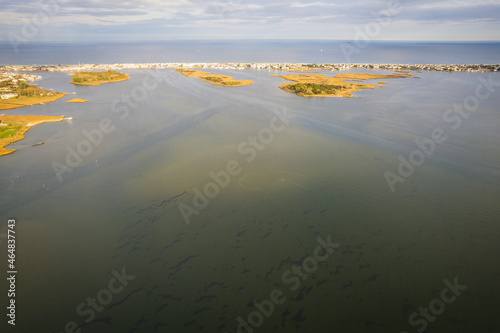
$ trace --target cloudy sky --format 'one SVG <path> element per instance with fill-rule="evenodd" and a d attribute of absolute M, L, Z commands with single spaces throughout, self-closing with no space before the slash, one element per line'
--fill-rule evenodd
<path fill-rule="evenodd" d="M 212 1 L 192 0 L 165 1 L 161 0 L 46 0 L 36 1 L 0 0 L 0 40 L 6 41 L 10 38 L 23 38 L 36 41 L 95 41 L 199 39 L 330 39 L 353 40 L 360 31 L 372 31 L 371 39 L 388 40 L 445 40 L 449 41 L 500 40 L 500 0 L 476 0 L 472 1 L 452 0 L 297 0 L 216 0 Z"/>

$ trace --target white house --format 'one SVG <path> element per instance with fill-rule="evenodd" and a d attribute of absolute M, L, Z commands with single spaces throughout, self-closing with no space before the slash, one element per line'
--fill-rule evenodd
<path fill-rule="evenodd" d="M 2 94 L 0 95 L 1 99 L 8 99 L 13 98 L 18 96 L 18 94 L 16 93 L 4 93 L 6 94 Z"/>

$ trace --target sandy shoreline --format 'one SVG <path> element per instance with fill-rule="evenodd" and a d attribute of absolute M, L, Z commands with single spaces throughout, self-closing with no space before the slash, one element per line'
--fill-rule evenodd
<path fill-rule="evenodd" d="M 0 137 L 0 156 L 7 155 L 15 152 L 17 150 L 11 149 L 6 149 L 7 146 L 24 138 L 25 133 L 34 126 L 48 122 L 59 122 L 63 120 L 65 116 L 22 116 L 0 115 L 0 122 L 2 126 L 0 128 L 0 136 L 4 136 L 9 135 L 9 132 L 13 132 L 13 135 L 6 137 Z"/>

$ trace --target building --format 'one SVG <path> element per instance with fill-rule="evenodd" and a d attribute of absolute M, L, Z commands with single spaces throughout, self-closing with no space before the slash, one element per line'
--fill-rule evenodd
<path fill-rule="evenodd" d="M 6 94 L 2 94 L 0 95 L 1 99 L 8 99 L 13 98 L 18 96 L 18 94 L 16 93 L 4 93 Z"/>

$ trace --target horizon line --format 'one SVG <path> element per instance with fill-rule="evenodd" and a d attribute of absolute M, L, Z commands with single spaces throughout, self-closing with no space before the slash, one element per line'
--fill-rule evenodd
<path fill-rule="evenodd" d="M 278 38 L 211 38 L 207 39 L 203 38 L 189 38 L 187 39 L 164 39 L 158 40 L 154 39 L 150 40 L 96 40 L 92 41 L 88 40 L 78 40 L 57 41 L 53 40 L 41 41 L 27 41 L 22 44 L 50 43 L 58 43 L 62 44 L 69 43 L 137 43 L 160 42 L 170 42 L 193 41 L 254 41 L 320 41 L 355 42 L 358 40 L 350 39 L 334 39 L 322 38 L 312 39 Z M 369 42 L 403 42 L 426 43 L 500 43 L 500 40 L 413 40 L 391 39 L 376 39 Z M 10 43 L 10 41 L 0 39 L 0 43 Z"/>

